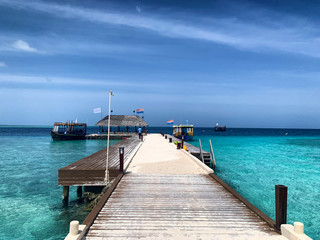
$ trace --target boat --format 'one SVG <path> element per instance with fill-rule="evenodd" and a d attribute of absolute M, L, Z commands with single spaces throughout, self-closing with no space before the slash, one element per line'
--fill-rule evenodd
<path fill-rule="evenodd" d="M 74 140 L 82 140 L 86 139 L 86 135 L 87 125 L 86 123 L 82 123 L 66 122 L 67 123 L 56 122 L 54 125 L 53 129 L 51 132 L 51 136 L 54 141 Z"/>
<path fill-rule="evenodd" d="M 186 125 L 181 124 L 179 125 L 174 125 L 173 128 L 173 136 L 177 138 L 182 139 L 182 137 L 185 141 L 189 141 L 193 139 L 193 125 L 185 124 Z"/>
<path fill-rule="evenodd" d="M 219 126 L 218 122 L 217 124 L 216 122 L 215 131 L 226 131 L 226 126 Z"/>

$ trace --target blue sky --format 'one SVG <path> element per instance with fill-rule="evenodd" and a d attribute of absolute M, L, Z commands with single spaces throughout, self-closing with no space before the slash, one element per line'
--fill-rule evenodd
<path fill-rule="evenodd" d="M 93 108 L 102 107 L 103 113 L 107 112 L 109 90 L 113 90 L 112 107 L 115 114 L 131 114 L 133 109 L 144 108 L 146 121 L 152 126 L 163 126 L 167 120 L 172 119 L 177 123 L 187 120 L 197 126 L 214 126 L 216 122 L 232 127 L 320 128 L 319 92 L 320 88 L 320 40 L 319 17 L 320 3 L 316 1 L 284 1 L 228 1 L 88 1 L 40 1 L 0 0 L 0 124 L 37 124 L 51 125 L 54 121 L 79 120 L 91 125 L 100 119 L 100 114 L 93 114 Z"/>

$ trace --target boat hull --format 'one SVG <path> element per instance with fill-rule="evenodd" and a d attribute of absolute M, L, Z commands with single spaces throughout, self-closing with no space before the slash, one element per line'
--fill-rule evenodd
<path fill-rule="evenodd" d="M 86 136 L 84 135 L 68 134 L 61 133 L 51 132 L 51 136 L 54 141 L 62 141 L 79 140 L 85 140 L 86 138 Z"/>
<path fill-rule="evenodd" d="M 226 126 L 216 126 L 215 129 L 215 131 L 226 131 Z"/>
<path fill-rule="evenodd" d="M 184 135 L 184 141 L 191 141 L 193 138 L 193 136 L 189 135 Z M 177 138 L 182 139 L 182 135 L 173 135 Z"/>

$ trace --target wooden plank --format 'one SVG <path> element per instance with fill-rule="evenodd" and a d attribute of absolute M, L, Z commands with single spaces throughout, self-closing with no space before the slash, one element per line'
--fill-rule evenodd
<path fill-rule="evenodd" d="M 110 197 L 113 192 L 123 176 L 123 174 L 119 174 L 115 180 L 113 182 L 107 191 L 99 201 L 98 204 L 97 204 L 86 218 L 83 223 L 85 225 L 87 230 L 93 223 L 96 218 L 103 207 L 104 205 Z"/>
<path fill-rule="evenodd" d="M 221 237 L 221 239 L 233 237 L 241 237 L 244 239 L 272 239 L 266 237 L 275 236 L 280 236 L 267 223 L 251 210 L 223 186 L 211 177 L 207 175 L 162 175 L 126 174 L 116 188 L 102 209 L 87 233 L 85 239 L 89 240 L 116 239 L 132 239 L 136 238 L 155 239 L 175 239 L 179 238 L 196 239 L 208 239 L 213 236 Z"/>
<path fill-rule="evenodd" d="M 73 185 L 79 186 L 84 185 L 105 185 L 105 180 L 106 154 L 106 149 L 103 149 L 95 153 L 58 170 L 58 185 L 68 186 Z M 125 147 L 124 162 L 126 162 L 130 155 L 140 142 L 140 140 L 135 136 L 131 137 L 133 138 L 126 139 L 110 147 L 109 152 L 109 173 L 111 179 L 115 178 L 118 174 L 119 170 L 119 147 Z"/>
<path fill-rule="evenodd" d="M 280 231 L 275 228 L 274 228 L 275 224 L 275 221 L 268 216 L 260 210 L 257 208 L 246 199 L 244 198 L 237 192 L 228 185 L 221 179 L 216 175 L 214 174 L 210 174 L 210 176 L 214 179 L 230 192 L 238 199 L 243 203 L 250 209 L 254 212 L 261 218 L 266 222 L 267 222 L 269 226 L 273 227 L 276 231 L 280 233 Z"/>

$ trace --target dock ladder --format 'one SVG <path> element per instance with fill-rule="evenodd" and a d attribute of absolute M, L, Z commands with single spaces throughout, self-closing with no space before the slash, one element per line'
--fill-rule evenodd
<path fill-rule="evenodd" d="M 213 162 L 215 162 L 212 158 L 212 157 L 211 153 L 204 151 L 203 152 L 201 141 L 201 139 L 199 139 L 199 143 L 200 155 L 200 160 L 208 166 L 210 167 L 214 166 Z"/>

